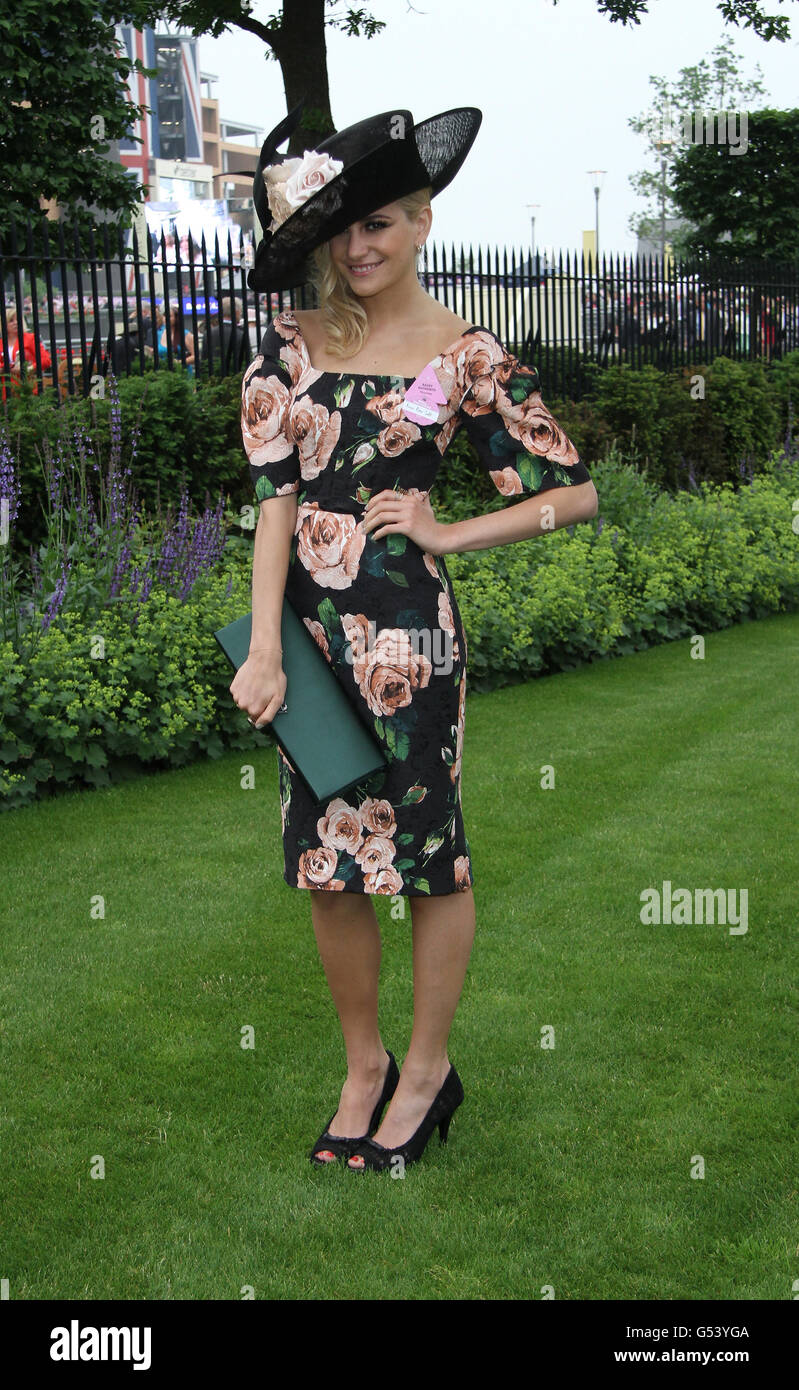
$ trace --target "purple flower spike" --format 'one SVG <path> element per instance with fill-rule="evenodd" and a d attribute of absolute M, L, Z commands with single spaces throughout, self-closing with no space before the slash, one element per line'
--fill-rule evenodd
<path fill-rule="evenodd" d="M 63 603 L 67 587 L 69 573 L 71 569 L 71 561 L 65 557 L 66 563 L 62 566 L 62 571 L 47 609 L 42 619 L 42 628 L 45 632 L 49 627 L 53 619 L 59 612 Z"/>
<path fill-rule="evenodd" d="M 16 470 L 15 461 L 7 436 L 4 423 L 0 448 L 0 502 L 7 499 L 9 510 L 9 523 L 13 523 L 19 513 L 20 485 Z"/>

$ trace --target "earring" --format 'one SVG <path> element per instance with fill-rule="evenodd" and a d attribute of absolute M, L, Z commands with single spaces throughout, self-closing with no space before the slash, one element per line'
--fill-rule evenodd
<path fill-rule="evenodd" d="M 415 248 L 417 254 L 422 252 L 423 247 L 420 245 L 416 245 Z"/>

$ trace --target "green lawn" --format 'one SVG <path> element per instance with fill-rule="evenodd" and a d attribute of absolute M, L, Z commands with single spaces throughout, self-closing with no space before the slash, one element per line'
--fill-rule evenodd
<path fill-rule="evenodd" d="M 239 788 L 239 755 L 103 790 L 66 795 L 0 817 L 5 867 L 0 989 L 3 1067 L 0 1268 L 12 1299 L 238 1299 L 249 1285 L 260 1299 L 538 1299 L 549 1285 L 558 1299 L 791 1299 L 796 1269 L 796 799 L 799 614 L 711 633 L 703 662 L 682 641 L 467 700 L 463 803 L 474 862 L 478 936 L 449 1048 L 467 1093 L 444 1149 L 435 1140 L 405 1178 L 312 1168 L 305 1154 L 335 1106 L 343 1075 L 343 1048 L 311 929 L 309 896 L 284 884 L 275 752 L 258 752 L 255 791 Z M 734 936 L 726 925 L 642 925 L 639 894 L 666 881 L 677 887 L 748 890 L 748 932 Z M 375 899 L 384 934 L 382 1027 L 385 1044 L 403 1057 L 411 1012 L 410 916 L 393 922 L 388 898 Z M 555 790 L 540 789 L 541 767 L 555 766 Z M 255 1049 L 241 1049 L 241 1029 L 255 1027 Z M 104 897 L 105 918 L 91 917 L 92 896 Z M 539 1045 L 551 1025 L 555 1048 Z M 90 1176 L 100 1155 L 106 1176 Z M 701 1155 L 705 1177 L 690 1176 Z"/>

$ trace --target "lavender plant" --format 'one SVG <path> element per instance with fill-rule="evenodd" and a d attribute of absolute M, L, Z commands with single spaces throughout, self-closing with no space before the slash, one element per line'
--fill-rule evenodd
<path fill-rule="evenodd" d="M 212 509 L 207 492 L 204 514 L 194 519 L 189 517 L 190 498 L 184 482 L 176 518 L 172 505 L 152 519 L 143 514 L 132 478 L 146 389 L 141 398 L 139 413 L 130 432 L 128 465 L 123 468 L 123 432 L 117 382 L 110 370 L 107 379 L 110 406 L 111 448 L 105 473 L 97 457 L 90 435 L 79 422 L 68 428 L 65 411 L 55 451 L 46 439 L 39 454 L 44 476 L 45 539 L 36 551 L 30 546 L 28 569 L 14 555 L 10 540 L 20 501 L 19 470 L 4 421 L 0 433 L 0 525 L 6 519 L 0 556 L 0 639 L 10 641 L 21 656 L 31 656 L 40 637 L 63 611 L 88 616 L 112 604 L 122 604 L 134 628 L 155 585 L 186 601 L 203 575 L 214 569 L 224 550 L 226 535 L 223 492 Z M 92 400 L 92 424 L 97 424 Z"/>

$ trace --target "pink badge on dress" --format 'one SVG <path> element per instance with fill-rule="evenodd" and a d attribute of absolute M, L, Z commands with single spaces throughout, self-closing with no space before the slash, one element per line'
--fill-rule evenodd
<path fill-rule="evenodd" d="M 429 363 L 406 391 L 402 408 L 402 415 L 418 424 L 427 424 L 438 420 L 439 406 L 446 403 L 446 399 L 432 365 Z"/>

